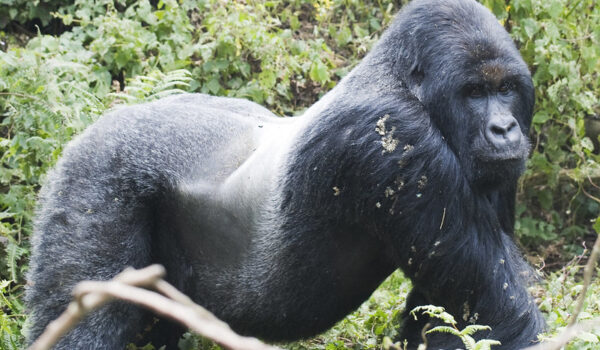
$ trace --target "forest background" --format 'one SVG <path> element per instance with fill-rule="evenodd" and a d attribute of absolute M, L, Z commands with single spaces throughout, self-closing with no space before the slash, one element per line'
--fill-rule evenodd
<path fill-rule="evenodd" d="M 280 115 L 298 115 L 332 87 L 364 56 L 405 1 L 375 0 L 262 0 L 91 0 L 0 0 L 0 349 L 21 349 L 25 313 L 23 299 L 36 195 L 49 168 L 56 162 L 65 144 L 107 110 L 119 104 L 140 103 L 183 91 L 245 98 L 258 102 Z M 543 278 L 532 291 L 548 321 L 551 335 L 567 326 L 582 288 L 581 272 L 600 229 L 600 158 L 599 154 L 600 110 L 600 7 L 596 0 L 482 0 L 511 34 L 531 70 L 536 88 L 536 105 L 531 134 L 533 151 L 525 174 L 519 182 L 516 233 L 524 252 Z M 291 349 L 360 349 L 381 348 L 396 335 L 398 317 L 411 282 L 396 272 L 355 312 L 325 334 L 308 341 L 284 345 Z M 580 319 L 600 317 L 600 281 L 593 279 Z M 600 330 L 583 333 L 568 349 L 600 349 Z M 188 335 L 180 344 L 181 349 L 214 348 L 213 344 Z"/>

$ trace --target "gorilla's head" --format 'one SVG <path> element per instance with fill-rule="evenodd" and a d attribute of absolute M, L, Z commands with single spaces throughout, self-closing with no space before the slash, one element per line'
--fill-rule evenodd
<path fill-rule="evenodd" d="M 490 189 L 515 180 L 522 173 L 529 150 L 529 144 L 527 136 L 533 110 L 534 96 L 532 80 L 528 69 L 508 34 L 493 15 L 483 6 L 472 0 L 415 0 L 407 6 L 382 39 L 379 49 L 396 50 L 393 71 L 424 105 L 434 123 L 459 160 L 465 174 L 473 185 L 481 189 Z"/>

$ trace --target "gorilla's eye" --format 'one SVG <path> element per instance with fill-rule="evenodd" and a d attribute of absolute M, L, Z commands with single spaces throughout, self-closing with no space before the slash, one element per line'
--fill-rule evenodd
<path fill-rule="evenodd" d="M 499 92 L 503 94 L 506 94 L 513 90 L 513 84 L 510 82 L 506 81 L 502 83 L 498 89 Z"/>
<path fill-rule="evenodd" d="M 480 98 L 484 96 L 484 90 L 483 86 L 479 85 L 470 85 L 469 87 L 468 85 L 467 92 L 468 96 L 472 98 Z"/>

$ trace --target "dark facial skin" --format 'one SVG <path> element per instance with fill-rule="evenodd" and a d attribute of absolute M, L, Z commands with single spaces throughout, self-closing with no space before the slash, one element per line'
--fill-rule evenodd
<path fill-rule="evenodd" d="M 516 107 L 522 103 L 518 88 L 518 78 L 507 76 L 503 76 L 497 73 L 499 79 L 467 83 L 462 90 L 464 103 L 467 111 L 472 111 L 471 122 L 475 124 L 471 129 L 480 131 L 473 136 L 472 147 L 474 173 L 473 183 L 482 187 L 494 187 L 509 180 L 513 181 L 523 172 L 524 164 L 529 152 L 529 144 L 527 136 L 524 131 L 528 130 L 524 120 L 519 120 L 518 114 L 514 112 Z M 484 67 L 481 75 L 486 76 Z"/>
<path fill-rule="evenodd" d="M 466 103 L 471 110 L 475 111 L 477 116 L 482 118 L 483 133 L 486 143 L 479 148 L 480 156 L 483 160 L 509 160 L 521 158 L 527 154 L 523 152 L 522 144 L 524 140 L 520 125 L 517 120 L 513 115 L 510 107 L 514 103 L 516 96 L 513 88 L 513 84 L 509 81 L 503 81 L 500 86 L 492 86 L 476 85 L 467 87 Z"/>
<path fill-rule="evenodd" d="M 448 71 L 446 76 L 425 73 L 422 79 L 414 89 L 442 134 L 444 139 L 460 161 L 468 176 L 471 184 L 480 191 L 486 192 L 515 181 L 523 171 L 529 152 L 528 127 L 533 98 L 533 91 L 527 71 L 510 70 L 505 63 L 509 58 L 503 57 L 494 57 L 487 60 L 465 59 L 465 66 Z"/>

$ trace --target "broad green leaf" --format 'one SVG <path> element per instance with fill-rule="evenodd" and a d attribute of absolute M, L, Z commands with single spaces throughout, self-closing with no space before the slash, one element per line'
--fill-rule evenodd
<path fill-rule="evenodd" d="M 549 120 L 550 119 L 550 115 L 549 115 L 544 111 L 538 111 L 534 116 L 532 122 L 535 124 L 542 124 Z"/>
<path fill-rule="evenodd" d="M 592 141 L 589 137 L 584 137 L 581 141 L 581 146 L 585 149 L 592 151 L 594 150 L 594 145 Z"/>
<path fill-rule="evenodd" d="M 598 217 L 597 217 L 593 225 L 593 227 L 596 233 L 599 234 L 600 234 L 600 216 Z"/>
<path fill-rule="evenodd" d="M 563 3 L 560 2 L 562 1 L 554 0 L 549 0 L 547 8 L 547 10 L 551 17 L 555 19 L 559 17 L 559 16 L 562 12 L 564 8 Z"/>
<path fill-rule="evenodd" d="M 520 25 L 522 26 L 525 31 L 525 32 L 530 39 L 539 31 L 540 27 L 538 23 L 534 20 L 530 18 L 525 18 L 520 21 Z"/>
<path fill-rule="evenodd" d="M 312 80 L 321 84 L 322 84 L 326 83 L 329 79 L 329 75 L 327 67 L 324 63 L 319 60 L 319 61 L 314 62 L 311 67 L 309 75 Z"/>

